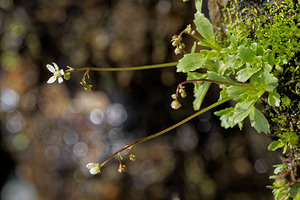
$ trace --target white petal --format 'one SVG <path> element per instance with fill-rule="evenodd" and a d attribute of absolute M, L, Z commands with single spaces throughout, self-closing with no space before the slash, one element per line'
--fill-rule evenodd
<path fill-rule="evenodd" d="M 54 68 L 55 66 L 56 71 L 59 71 L 59 68 L 57 64 L 53 62 L 52 61 Z"/>
<path fill-rule="evenodd" d="M 55 82 L 55 81 L 57 77 L 56 76 L 52 76 L 52 78 L 51 76 L 47 82 L 49 84 Z"/>
<path fill-rule="evenodd" d="M 55 69 L 52 65 L 48 64 L 46 66 L 49 71 L 53 73 L 55 72 Z"/>
<path fill-rule="evenodd" d="M 86 166 L 86 168 L 90 169 L 94 167 L 95 163 L 88 163 Z"/>
<path fill-rule="evenodd" d="M 90 174 L 95 175 L 99 173 L 100 173 L 100 171 L 99 167 L 92 167 L 90 170 Z"/>
<path fill-rule="evenodd" d="M 62 83 L 63 82 L 63 78 L 62 77 L 58 77 L 58 83 Z"/>
<path fill-rule="evenodd" d="M 60 71 L 61 75 L 64 75 L 64 72 L 62 68 Z"/>

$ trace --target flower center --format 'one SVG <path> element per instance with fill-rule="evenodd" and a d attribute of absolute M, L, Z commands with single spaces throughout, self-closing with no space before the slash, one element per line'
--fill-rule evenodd
<path fill-rule="evenodd" d="M 63 76 L 62 75 L 60 71 L 56 71 L 55 73 L 54 71 L 54 76 L 59 77 Z"/>

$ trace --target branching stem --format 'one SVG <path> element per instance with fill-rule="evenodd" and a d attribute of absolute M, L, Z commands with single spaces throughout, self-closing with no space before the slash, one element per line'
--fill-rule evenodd
<path fill-rule="evenodd" d="M 241 87 L 250 87 L 250 85 L 248 84 L 235 83 L 220 81 L 216 80 L 204 79 L 200 78 L 198 79 L 194 79 L 181 82 L 177 87 L 176 92 L 176 100 L 178 97 L 179 89 L 182 88 L 183 85 L 188 83 L 197 82 L 208 82 L 215 83 L 221 85 L 229 85 Z"/>
<path fill-rule="evenodd" d="M 194 34 L 187 32 L 185 32 L 186 34 L 190 36 L 203 43 L 204 45 L 205 43 L 205 46 L 209 47 L 219 52 L 221 49 L 222 48 L 214 46 L 202 38 Z"/>
<path fill-rule="evenodd" d="M 113 157 L 127 149 L 131 149 L 131 147 L 135 145 L 146 141 L 157 137 L 171 130 L 172 130 L 181 125 L 202 114 L 207 111 L 231 99 L 229 98 L 225 98 L 221 100 L 199 111 L 181 121 L 159 132 L 149 136 L 142 138 L 131 143 L 122 148 L 113 154 L 107 159 L 102 163 L 101 162 L 100 167 L 104 166 L 107 162 L 111 160 Z"/>
<path fill-rule="evenodd" d="M 203 43 L 204 45 L 205 43 L 205 46 L 209 47 L 219 52 L 221 49 L 222 48 L 213 45 L 208 42 L 204 39 L 198 36 L 192 32 L 189 31 L 185 29 L 186 30 L 184 30 L 181 32 L 180 33 L 178 36 L 178 37 L 182 37 L 182 36 L 184 33 L 190 36 Z"/>

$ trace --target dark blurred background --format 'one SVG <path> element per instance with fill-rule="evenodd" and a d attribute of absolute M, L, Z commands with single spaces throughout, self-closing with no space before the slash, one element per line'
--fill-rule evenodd
<path fill-rule="evenodd" d="M 195 9 L 192 2 L 184 3 L 179 0 L 46 0 L 0 0 L 0 102 L 1 138 L 1 200 L 102 199 L 106 200 L 122 199 L 141 200 L 146 199 L 195 200 L 202 199 L 209 200 L 220 199 L 233 200 L 238 199 L 249 200 L 272 199 L 271 190 L 264 188 L 271 182 L 268 178 L 272 171 L 272 164 L 279 162 L 278 154 L 266 151 L 271 139 L 264 135 L 255 133 L 248 123 L 243 131 L 236 129 L 225 130 L 220 127 L 218 118 L 209 112 L 154 140 L 135 146 L 132 151 L 137 157 L 137 162 L 124 161 L 129 171 L 124 174 L 117 174 L 118 162 L 115 158 L 103 168 L 101 176 L 91 176 L 85 167 L 87 162 L 101 162 L 118 149 L 133 141 L 164 129 L 194 113 L 191 104 L 193 100 L 192 85 L 187 86 L 188 98 L 182 101 L 183 107 L 177 111 L 170 108 L 171 94 L 175 92 L 177 84 L 185 79 L 185 74 L 176 74 L 175 67 L 152 70 L 129 72 L 92 72 L 89 82 L 94 85 L 92 92 L 85 92 L 80 84 L 83 73 L 72 73 L 72 78 L 62 84 L 46 84 L 51 74 L 45 67 L 48 63 L 55 62 L 65 70 L 65 66 L 80 67 L 88 66 L 107 67 L 126 67 L 177 61 L 182 56 L 175 56 L 170 41 L 172 35 L 177 34 L 192 22 Z M 218 87 L 213 86 L 207 96 L 203 106 L 207 106 L 218 99 Z M 192 42 L 185 37 L 185 42 L 189 48 Z M 206 4 L 204 11 L 208 13 Z"/>

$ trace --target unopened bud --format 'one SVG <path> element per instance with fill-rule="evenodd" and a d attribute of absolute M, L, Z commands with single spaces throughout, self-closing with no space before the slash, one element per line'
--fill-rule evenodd
<path fill-rule="evenodd" d="M 71 77 L 71 73 L 69 72 L 65 73 L 64 74 L 64 78 L 65 80 L 69 80 Z"/>
<path fill-rule="evenodd" d="M 136 156 L 134 154 L 130 154 L 129 157 L 130 160 L 132 161 L 136 161 Z"/>
<path fill-rule="evenodd" d="M 184 88 L 180 88 L 179 91 L 180 94 L 182 98 L 186 98 L 187 95 L 185 89 Z"/>
<path fill-rule="evenodd" d="M 171 96 L 173 100 L 174 99 L 175 101 L 176 97 L 176 94 L 172 94 Z"/>
<path fill-rule="evenodd" d="M 173 35 L 172 38 L 172 40 L 175 40 L 178 36 L 177 35 Z"/>
<path fill-rule="evenodd" d="M 177 46 L 177 42 L 175 41 L 173 41 L 172 44 L 172 46 L 176 47 Z"/>
<path fill-rule="evenodd" d="M 176 48 L 174 51 L 175 54 L 177 55 L 182 53 L 182 49 Z"/>
<path fill-rule="evenodd" d="M 175 100 L 173 102 L 172 100 L 171 107 L 174 109 L 179 109 L 181 107 L 181 103 L 180 105 L 179 101 Z"/>
<path fill-rule="evenodd" d="M 191 25 L 189 24 L 186 28 L 185 30 L 189 33 L 193 32 L 192 31 Z"/>
<path fill-rule="evenodd" d="M 118 173 L 123 173 L 127 171 L 126 165 L 124 165 L 120 164 L 119 166 Z"/>

